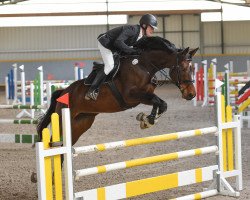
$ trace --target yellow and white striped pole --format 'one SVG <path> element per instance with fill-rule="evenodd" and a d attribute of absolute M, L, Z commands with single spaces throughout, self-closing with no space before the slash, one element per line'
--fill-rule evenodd
<path fill-rule="evenodd" d="M 215 188 L 214 190 L 210 190 L 199 193 L 189 195 L 181 197 L 176 198 L 174 199 L 170 199 L 173 200 L 199 200 L 205 198 L 211 197 L 217 195 L 218 193 L 218 192 Z"/>
<path fill-rule="evenodd" d="M 150 144 L 160 142 L 164 142 L 174 140 L 191 137 L 204 135 L 208 134 L 212 134 L 217 132 L 217 128 L 218 127 L 214 126 L 212 127 L 204 128 L 200 129 L 185 131 L 174 133 L 165 134 L 141 138 L 132 139 L 121 141 L 106 143 L 101 144 L 78 147 L 73 148 L 73 152 L 75 155 L 97 151 L 103 151 L 112 149 L 128 147 L 140 145 Z"/>
<path fill-rule="evenodd" d="M 74 198 L 78 199 L 105 200 L 115 200 L 129 198 L 134 197 L 140 195 L 167 190 L 179 187 L 186 186 L 207 181 L 213 180 L 213 172 L 218 169 L 218 165 L 211 166 L 184 171 L 153 177 L 133 181 L 99 188 L 83 191 L 75 193 Z"/>
<path fill-rule="evenodd" d="M 155 156 L 148 157 L 131 160 L 110 164 L 95 167 L 78 170 L 75 170 L 75 180 L 79 179 L 79 177 L 96 174 L 103 173 L 110 171 L 135 167 L 145 165 L 173 160 L 184 158 L 188 157 L 201 155 L 203 154 L 214 153 L 218 151 L 218 147 L 216 146 L 211 146 L 202 148 L 183 151 Z"/>

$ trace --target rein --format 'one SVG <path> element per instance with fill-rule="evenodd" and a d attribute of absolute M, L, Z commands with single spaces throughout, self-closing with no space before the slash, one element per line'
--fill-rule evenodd
<path fill-rule="evenodd" d="M 167 79 L 171 81 L 171 79 L 168 74 L 164 69 L 161 69 L 153 64 L 154 63 L 150 63 L 150 64 L 153 68 L 157 70 L 157 72 L 158 72 L 164 76 L 165 78 L 166 81 Z M 158 86 L 162 86 L 164 83 L 159 84 L 157 80 L 156 74 L 155 76 L 154 74 L 153 78 L 156 83 L 154 83 Z M 148 74 L 150 75 L 149 71 Z"/>
<path fill-rule="evenodd" d="M 194 83 L 194 80 L 181 80 L 181 68 L 179 64 L 178 57 L 177 55 L 176 61 L 176 65 L 171 67 L 169 70 L 169 73 L 168 73 L 163 69 L 160 68 L 156 66 L 152 63 L 150 63 L 151 66 L 159 72 L 165 77 L 165 80 L 167 80 L 167 79 L 171 81 L 172 81 L 170 76 L 168 75 L 172 73 L 175 68 L 177 72 L 177 82 L 176 80 L 175 85 L 181 90 L 185 90 L 185 88 L 181 89 L 180 86 L 183 83 L 187 84 L 191 84 Z M 148 74 L 150 75 L 149 71 Z"/>

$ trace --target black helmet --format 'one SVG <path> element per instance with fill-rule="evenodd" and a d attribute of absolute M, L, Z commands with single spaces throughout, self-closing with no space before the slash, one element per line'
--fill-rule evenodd
<path fill-rule="evenodd" d="M 155 29 L 157 29 L 157 20 L 155 16 L 151 14 L 146 14 L 142 16 L 139 22 L 139 23 L 142 28 L 146 28 L 148 25 L 149 25 Z M 146 27 L 143 27 L 143 24 L 147 25 L 146 26 Z"/>

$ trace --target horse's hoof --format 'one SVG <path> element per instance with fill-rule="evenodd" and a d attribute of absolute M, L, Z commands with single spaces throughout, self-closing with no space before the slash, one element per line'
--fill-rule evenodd
<path fill-rule="evenodd" d="M 147 121 L 141 121 L 140 126 L 141 130 L 142 129 L 150 128 L 152 125 Z"/>
<path fill-rule="evenodd" d="M 139 121 L 144 121 L 145 113 L 142 112 L 140 113 L 136 116 L 136 120 Z"/>
<path fill-rule="evenodd" d="M 37 183 L 37 174 L 34 172 L 32 172 L 31 179 L 32 184 L 33 183 Z"/>
<path fill-rule="evenodd" d="M 140 128 L 142 129 L 146 129 L 147 127 L 146 123 L 142 121 L 140 123 Z"/>
<path fill-rule="evenodd" d="M 148 115 L 147 120 L 150 125 L 154 125 L 155 123 L 155 118 L 151 117 L 150 118 Z"/>

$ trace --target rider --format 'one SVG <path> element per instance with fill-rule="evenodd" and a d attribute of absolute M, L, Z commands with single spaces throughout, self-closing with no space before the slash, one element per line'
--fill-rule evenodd
<path fill-rule="evenodd" d="M 146 14 L 141 17 L 138 25 L 126 25 L 115 28 L 110 30 L 103 34 L 100 34 L 98 38 L 97 37 L 98 43 L 98 47 L 100 51 L 104 64 L 104 70 L 100 70 L 96 76 L 93 82 L 85 96 L 86 101 L 90 99 L 96 100 L 99 92 L 99 88 L 105 79 L 107 75 L 111 72 L 114 67 L 114 63 L 113 52 L 122 52 L 126 54 L 138 54 L 138 51 L 132 48 L 131 47 L 143 36 L 151 37 L 155 29 L 157 29 L 157 20 L 155 16 L 150 14 Z"/>

